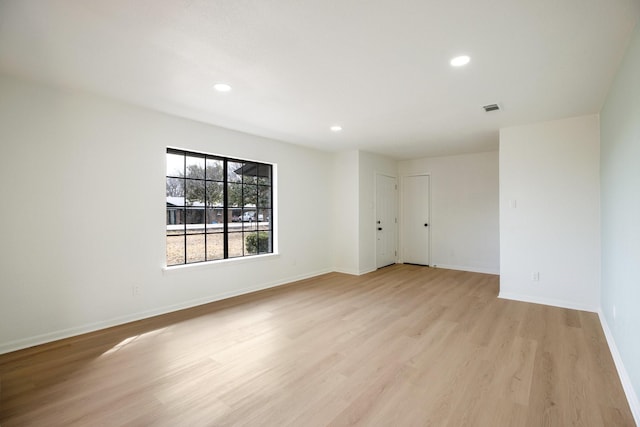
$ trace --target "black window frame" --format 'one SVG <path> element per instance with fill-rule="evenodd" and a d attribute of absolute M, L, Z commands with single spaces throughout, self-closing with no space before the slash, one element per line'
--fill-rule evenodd
<path fill-rule="evenodd" d="M 165 159 L 171 155 L 183 156 L 182 175 L 171 175 L 167 166 L 165 183 L 166 187 L 166 217 L 165 260 L 167 267 L 206 263 L 230 259 L 247 258 L 274 253 L 275 240 L 274 223 L 274 164 L 224 156 L 170 147 L 166 147 Z M 180 263 L 169 259 L 170 238 L 174 239 L 182 237 L 183 254 Z M 201 236 L 204 241 L 202 252 L 194 255 L 189 253 L 189 236 Z M 203 168 L 200 175 L 190 177 L 187 162 L 188 158 L 202 159 Z M 222 237 L 222 256 L 210 256 L 208 239 Z M 182 194 L 173 198 L 178 200 L 182 199 L 182 205 L 169 204 L 169 181 L 180 189 L 172 191 Z M 189 201 L 189 188 L 200 190 L 204 201 L 198 202 L 203 205 L 193 206 L 193 201 Z M 221 174 L 213 177 L 207 177 L 210 162 L 222 162 Z M 236 251 L 230 252 L 230 238 L 235 238 L 237 243 L 238 235 L 242 242 L 241 255 Z M 256 253 L 247 252 L 247 236 L 254 233 L 256 237 L 252 240 Z M 207 189 L 222 186 L 222 194 L 215 196 L 216 200 L 210 200 L 210 193 Z M 211 216 L 222 219 L 222 227 L 216 227 L 217 231 L 209 231 L 212 226 L 219 222 L 211 222 Z M 199 222 L 189 223 L 189 218 L 193 219 L 202 217 L 202 229 L 197 228 Z M 263 232 L 267 232 L 267 240 L 263 239 Z M 175 225 L 176 217 L 181 223 Z M 248 189 L 254 192 L 245 194 Z M 254 201 L 253 207 L 248 201 Z M 192 229 L 188 225 L 197 225 Z M 248 217 L 249 224 L 244 223 Z M 235 191 L 232 196 L 231 189 Z M 211 247 L 215 244 L 211 241 Z"/>

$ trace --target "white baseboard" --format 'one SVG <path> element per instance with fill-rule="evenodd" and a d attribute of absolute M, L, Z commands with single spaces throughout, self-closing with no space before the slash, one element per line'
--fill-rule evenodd
<path fill-rule="evenodd" d="M 437 264 L 430 265 L 435 268 L 448 269 L 455 270 L 472 272 L 488 274 L 496 275 L 500 275 L 499 269 L 484 268 L 480 267 L 459 266 L 455 265 Z"/>
<path fill-rule="evenodd" d="M 604 314 L 600 308 L 597 313 L 598 313 L 600 321 L 602 327 L 612 356 L 620 379 L 630 407 L 632 414 L 637 425 L 640 426 L 640 401 L 634 389 L 619 352 L 613 336 L 607 322 Z"/>
<path fill-rule="evenodd" d="M 569 301 L 559 300 L 547 298 L 543 298 L 526 295 L 500 292 L 498 296 L 499 298 L 531 303 L 539 304 L 563 308 L 592 312 L 598 312 L 598 308 Z"/>
<path fill-rule="evenodd" d="M 353 269 L 334 269 L 333 272 L 341 273 L 351 275 L 358 276 L 366 274 L 377 270 L 374 268 L 372 269 L 359 270 Z"/>
<path fill-rule="evenodd" d="M 371 269 L 366 269 L 359 271 L 358 275 L 362 275 L 367 274 L 373 272 L 377 270 L 377 268 L 369 268 Z"/>
<path fill-rule="evenodd" d="M 359 275 L 359 274 L 358 270 L 354 269 L 345 269 L 337 268 L 332 271 L 334 272 L 351 275 L 355 275 L 355 276 Z"/>
<path fill-rule="evenodd" d="M 76 327 L 51 332 L 8 342 L 0 344 L 0 354 L 7 353 L 87 333 L 143 319 L 205 304 L 225 299 L 279 286 L 332 272 L 333 270 L 328 269 L 286 278 L 272 282 L 265 283 L 255 287 L 250 287 L 191 300 L 180 303 L 109 319 L 104 321 L 95 322 Z"/>

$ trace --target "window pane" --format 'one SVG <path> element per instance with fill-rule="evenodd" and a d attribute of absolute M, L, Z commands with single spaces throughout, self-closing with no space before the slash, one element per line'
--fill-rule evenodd
<path fill-rule="evenodd" d="M 203 179 L 205 178 L 204 173 L 204 169 L 205 161 L 204 157 L 198 157 L 186 156 L 186 174 L 187 178 L 192 178 Z"/>
<path fill-rule="evenodd" d="M 258 231 L 254 232 L 249 232 L 245 233 L 245 255 L 255 255 L 261 253 L 266 253 L 270 252 L 270 233 L 265 231 Z"/>
<path fill-rule="evenodd" d="M 206 225 L 208 233 L 215 232 L 220 232 L 220 233 L 224 231 L 223 222 L 224 221 L 223 214 L 224 211 L 223 208 L 209 208 L 205 210 L 206 218 Z"/>
<path fill-rule="evenodd" d="M 186 219 L 185 209 L 167 206 L 166 212 L 166 216 L 167 234 L 176 234 L 180 233 L 184 234 L 184 226 Z"/>
<path fill-rule="evenodd" d="M 258 168 L 258 164 L 254 162 L 244 162 L 242 170 L 242 175 L 246 178 L 255 177 L 257 176 Z"/>
<path fill-rule="evenodd" d="M 183 235 L 179 236 L 167 236 L 166 241 L 167 239 L 167 265 L 169 266 L 173 265 L 184 264 L 185 260 L 184 255 L 185 254 L 184 237 Z"/>
<path fill-rule="evenodd" d="M 241 168 L 243 167 L 243 163 L 239 162 L 235 162 L 229 161 L 228 164 L 228 171 L 227 175 L 229 183 L 230 182 L 242 182 L 242 176 L 240 173 L 242 172 Z"/>
<path fill-rule="evenodd" d="M 238 257 L 243 256 L 244 252 L 243 232 L 232 232 L 234 233 L 229 233 L 228 237 L 229 249 L 229 257 Z"/>
<path fill-rule="evenodd" d="M 196 262 L 205 261 L 205 234 L 201 234 L 197 235 L 186 235 L 187 255 L 187 263 L 191 263 Z"/>
<path fill-rule="evenodd" d="M 243 229 L 244 231 L 257 230 L 257 222 L 254 220 L 252 220 L 248 222 L 243 222 Z M 256 212 L 251 212 L 254 213 Z"/>
<path fill-rule="evenodd" d="M 242 207 L 243 200 L 242 199 L 242 185 L 240 184 L 228 183 L 228 199 L 229 207 Z"/>
<path fill-rule="evenodd" d="M 261 254 L 267 253 L 271 253 L 273 252 L 272 247 L 272 233 L 268 232 L 264 231 L 266 232 L 260 232 L 261 236 L 259 245 L 259 249 L 258 253 Z"/>
<path fill-rule="evenodd" d="M 186 187 L 186 199 L 187 205 L 192 206 L 198 206 L 203 207 L 205 199 L 205 181 L 195 180 L 191 180 L 187 179 L 185 183 Z"/>
<path fill-rule="evenodd" d="M 248 162 L 244 164 L 242 169 L 243 183 L 249 184 L 253 184 L 253 185 L 257 184 L 257 175 L 258 167 L 256 163 Z"/>
<path fill-rule="evenodd" d="M 206 191 L 206 205 L 216 207 L 222 207 L 224 202 L 223 199 L 223 183 L 219 182 L 205 181 Z"/>
<path fill-rule="evenodd" d="M 217 234 L 207 234 L 207 261 L 223 259 L 224 257 L 223 239 L 224 235 L 219 233 Z"/>
<path fill-rule="evenodd" d="M 272 165 L 261 164 L 259 165 L 258 176 L 258 182 L 259 184 L 268 185 L 272 185 Z"/>
<path fill-rule="evenodd" d="M 271 226 L 271 218 L 272 214 L 270 209 L 259 209 L 258 211 L 258 215 L 259 229 L 264 230 L 273 228 Z"/>
<path fill-rule="evenodd" d="M 184 199 L 184 181 L 182 178 L 168 177 L 166 180 L 166 196 L 169 197 L 175 198 L 176 202 L 179 202 L 180 205 L 184 205 L 184 200 L 178 201 L 177 198 L 181 198 Z"/>
<path fill-rule="evenodd" d="M 246 223 L 256 222 L 258 221 L 258 217 L 256 209 L 253 205 L 250 204 L 250 205 L 242 210 L 241 222 Z"/>
<path fill-rule="evenodd" d="M 191 234 L 196 233 L 204 233 L 205 210 L 201 208 L 187 208 L 186 213 L 187 233 Z"/>
<path fill-rule="evenodd" d="M 271 207 L 271 187 L 269 186 L 259 186 L 258 189 L 258 207 L 268 208 Z"/>
<path fill-rule="evenodd" d="M 241 223 L 242 215 L 242 209 L 236 208 L 232 208 L 228 209 L 228 221 L 231 232 L 231 227 L 235 224 Z"/>
<path fill-rule="evenodd" d="M 256 207 L 258 199 L 258 187 L 255 185 L 243 184 L 243 207 Z"/>
<path fill-rule="evenodd" d="M 206 161 L 206 179 L 209 180 L 223 181 L 223 160 L 207 158 Z"/>
<path fill-rule="evenodd" d="M 167 176 L 184 177 L 184 155 L 171 154 L 167 153 L 166 158 L 166 162 Z"/>

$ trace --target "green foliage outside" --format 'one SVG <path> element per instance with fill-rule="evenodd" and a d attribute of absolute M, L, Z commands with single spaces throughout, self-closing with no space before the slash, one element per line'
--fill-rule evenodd
<path fill-rule="evenodd" d="M 187 165 L 186 177 L 181 171 L 178 178 L 167 178 L 167 196 L 185 197 L 189 206 L 194 202 L 202 202 L 208 207 L 223 206 L 223 186 L 221 182 L 208 181 L 205 187 L 205 168 L 196 164 Z M 235 207 L 254 206 L 271 207 L 270 192 L 270 187 L 261 184 L 270 185 L 270 179 L 247 176 L 242 177 L 230 171 L 228 190 L 228 207 Z M 207 180 L 212 179 L 217 180 L 222 178 L 222 163 L 208 163 L 206 171 Z"/>
<path fill-rule="evenodd" d="M 264 253 L 268 252 L 269 248 L 269 233 L 264 231 L 260 231 L 258 232 L 254 232 L 247 234 L 246 239 L 246 246 L 247 252 L 252 253 L 250 254 Z"/>

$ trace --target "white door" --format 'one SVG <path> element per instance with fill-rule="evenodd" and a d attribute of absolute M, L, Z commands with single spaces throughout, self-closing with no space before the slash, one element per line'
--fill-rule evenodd
<path fill-rule="evenodd" d="M 397 186 L 395 177 L 378 174 L 376 176 L 376 222 L 375 226 L 376 238 L 376 267 L 379 268 L 396 263 L 397 247 Z"/>
<path fill-rule="evenodd" d="M 402 211 L 403 215 L 402 222 L 402 261 L 406 263 L 424 265 L 430 265 L 430 245 L 429 202 L 430 198 L 429 189 L 429 175 L 416 175 L 403 177 L 402 204 Z"/>

